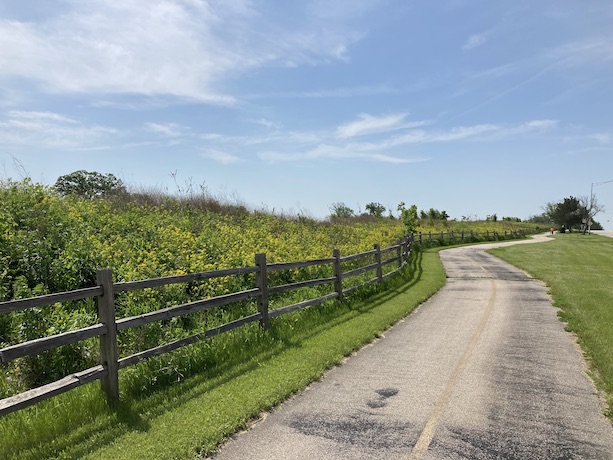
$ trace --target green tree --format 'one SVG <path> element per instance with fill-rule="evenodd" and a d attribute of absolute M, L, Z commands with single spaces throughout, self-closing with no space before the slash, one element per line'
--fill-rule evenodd
<path fill-rule="evenodd" d="M 446 221 L 450 218 L 446 211 L 440 211 L 431 207 L 426 214 L 425 210 L 420 211 L 420 217 L 422 220 L 429 219 L 432 221 Z"/>
<path fill-rule="evenodd" d="M 547 203 L 545 214 L 559 227 L 563 227 L 567 229 L 577 228 L 581 226 L 582 222 L 585 218 L 586 213 L 580 199 L 570 196 L 559 203 Z"/>
<path fill-rule="evenodd" d="M 404 202 L 401 202 L 398 206 L 397 210 L 401 212 L 400 217 L 404 225 L 404 230 L 406 234 L 411 234 L 417 232 L 418 218 L 418 213 L 416 205 L 412 205 L 407 209 Z"/>
<path fill-rule="evenodd" d="M 377 218 L 381 218 L 385 212 L 387 208 L 383 205 L 379 203 L 375 202 L 371 202 L 366 205 L 365 208 L 370 216 L 376 217 Z"/>
<path fill-rule="evenodd" d="M 350 218 L 355 216 L 354 210 L 347 206 L 342 202 L 333 203 L 330 207 L 331 212 L 330 217 L 332 219 L 337 219 Z"/>
<path fill-rule="evenodd" d="M 53 187 L 61 196 L 74 195 L 86 198 L 106 197 L 119 194 L 126 193 L 126 189 L 122 181 L 112 174 L 101 174 L 97 172 L 90 172 L 83 170 L 79 170 L 59 177 Z"/>

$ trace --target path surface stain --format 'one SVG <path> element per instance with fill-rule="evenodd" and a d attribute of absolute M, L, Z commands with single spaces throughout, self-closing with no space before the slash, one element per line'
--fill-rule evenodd
<path fill-rule="evenodd" d="M 330 414 L 307 414 L 295 417 L 289 424 L 291 428 L 307 436 L 315 436 L 333 441 L 337 443 L 355 447 L 373 449 L 395 449 L 412 447 L 415 441 L 414 436 L 407 436 L 414 431 L 413 426 L 409 423 L 383 419 L 372 415 L 358 413 L 336 417 Z"/>
<path fill-rule="evenodd" d="M 395 388 L 386 388 L 382 389 L 376 390 L 376 393 L 380 395 L 380 396 L 384 398 L 388 398 L 394 396 L 398 394 L 399 390 Z"/>
<path fill-rule="evenodd" d="M 447 428 L 447 436 L 437 436 L 433 441 L 429 450 L 436 455 L 442 455 L 442 458 L 483 460 L 490 459 L 525 460 L 539 460 L 543 459 L 560 460 L 599 459 L 607 458 L 605 453 L 596 446 L 580 442 L 574 439 L 547 439 L 502 433 L 491 430 L 468 430 L 461 428 Z"/>
<path fill-rule="evenodd" d="M 374 391 L 379 395 L 379 398 L 370 400 L 366 402 L 367 406 L 373 409 L 376 409 L 384 407 L 387 405 L 387 399 L 394 396 L 398 394 L 399 390 L 395 388 L 385 388 Z"/>

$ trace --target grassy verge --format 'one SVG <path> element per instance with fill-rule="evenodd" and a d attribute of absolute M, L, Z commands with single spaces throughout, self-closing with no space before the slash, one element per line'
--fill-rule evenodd
<path fill-rule="evenodd" d="M 528 272 L 548 285 L 556 307 L 560 308 L 559 316 L 567 325 L 567 329 L 577 334 L 579 343 L 592 368 L 594 379 L 601 390 L 605 392 L 609 405 L 607 416 L 613 420 L 613 243 L 613 239 L 595 235 L 565 234 L 555 236 L 555 241 L 536 245 L 520 245 L 492 250 L 491 253 Z"/>
<path fill-rule="evenodd" d="M 223 347 L 208 342 L 191 348 L 191 359 L 197 361 L 202 369 L 182 378 L 180 383 L 144 387 L 142 393 L 134 392 L 122 396 L 122 403 L 115 411 L 106 407 L 96 384 L 89 385 L 28 409 L 0 419 L 0 458 L 13 459 L 83 458 L 144 459 L 173 459 L 203 457 L 214 450 L 225 438 L 245 425 L 262 411 L 272 407 L 315 380 L 350 353 L 376 338 L 379 334 L 402 318 L 444 285 L 446 277 L 435 250 L 417 253 L 406 275 L 389 281 L 379 293 L 351 304 L 329 303 L 275 319 L 267 334 L 256 329 L 243 328 L 235 336 L 235 343 L 226 340 Z M 216 359 L 202 357 L 204 353 L 216 354 Z M 131 374 L 125 372 L 122 378 L 132 378 Z"/>

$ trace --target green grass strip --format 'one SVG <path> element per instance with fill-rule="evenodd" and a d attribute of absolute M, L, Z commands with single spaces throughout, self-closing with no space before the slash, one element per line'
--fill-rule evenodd
<path fill-rule="evenodd" d="M 231 339 L 220 340 L 219 344 L 205 345 L 195 350 L 225 353 L 225 364 L 190 375 L 175 385 L 162 385 L 161 389 L 145 389 L 142 395 L 132 393 L 123 396 L 121 405 L 115 410 L 107 409 L 96 385 L 90 385 L 53 399 L 54 403 L 13 414 L 0 421 L 0 459 L 49 459 L 184 459 L 205 456 L 215 450 L 228 436 L 244 427 L 261 412 L 271 408 L 321 377 L 324 372 L 395 324 L 444 285 L 445 275 L 436 250 L 428 250 L 415 254 L 407 275 L 389 281 L 383 290 L 363 300 L 345 304 L 329 303 L 275 319 L 270 330 L 264 333 L 246 328 Z"/>
<path fill-rule="evenodd" d="M 550 290 L 554 305 L 560 309 L 558 315 L 567 324 L 566 329 L 576 334 L 580 345 L 591 367 L 593 377 L 597 385 L 606 395 L 609 407 L 606 415 L 613 420 L 613 239 L 596 235 L 570 234 L 555 235 L 555 241 L 541 244 L 513 246 L 491 250 L 491 253 L 520 268 L 546 283 Z"/>

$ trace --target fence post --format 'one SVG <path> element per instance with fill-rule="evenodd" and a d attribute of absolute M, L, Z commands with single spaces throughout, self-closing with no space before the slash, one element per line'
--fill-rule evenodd
<path fill-rule="evenodd" d="M 380 245 L 378 243 L 374 245 L 375 253 L 375 262 L 377 265 L 376 272 L 379 283 L 381 283 L 383 279 L 382 272 L 382 266 L 381 262 L 382 262 L 380 249 Z"/>
<path fill-rule="evenodd" d="M 268 309 L 269 305 L 269 301 L 267 277 L 267 270 L 266 253 L 259 253 L 255 255 L 255 263 L 258 268 L 256 275 L 256 283 L 257 287 L 260 291 L 258 298 L 258 309 L 262 316 L 260 323 L 261 327 L 265 330 L 268 329 L 269 321 Z"/>
<path fill-rule="evenodd" d="M 399 239 L 397 242 L 397 251 L 398 263 L 398 267 L 401 268 L 403 264 L 403 255 L 402 257 L 403 251 L 403 239 Z"/>
<path fill-rule="evenodd" d="M 333 252 L 334 264 L 333 262 L 334 269 L 334 273 L 335 277 L 334 286 L 335 291 L 338 295 L 338 300 L 342 300 L 343 291 L 342 282 L 342 268 L 340 258 L 340 249 L 334 249 Z"/>
<path fill-rule="evenodd" d="M 107 332 L 100 336 L 100 364 L 107 368 L 107 374 L 101 381 L 102 390 L 106 393 L 108 400 L 114 402 L 119 400 L 118 364 L 117 333 L 113 284 L 112 273 L 112 269 L 104 269 L 98 268 L 96 274 L 97 284 L 103 287 L 103 294 L 97 298 L 99 321 L 106 326 Z"/>
<path fill-rule="evenodd" d="M 413 250 L 414 242 L 414 234 L 410 234 L 410 235 L 406 237 L 405 255 L 406 259 L 405 261 L 408 262 Z M 421 233 L 420 235 L 420 243 L 421 241 Z"/>
<path fill-rule="evenodd" d="M 419 235 L 419 243 L 422 244 L 422 232 L 420 232 Z"/>

